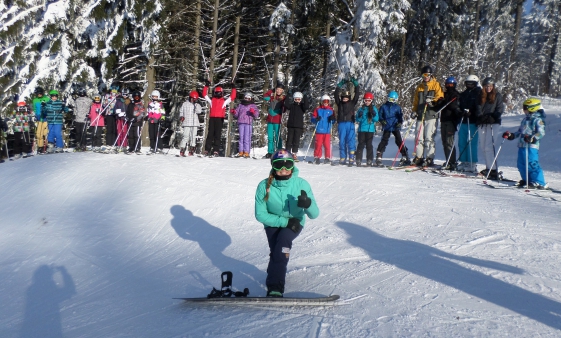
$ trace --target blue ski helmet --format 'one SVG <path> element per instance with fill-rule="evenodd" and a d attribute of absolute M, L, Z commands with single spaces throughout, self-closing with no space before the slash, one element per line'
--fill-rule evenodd
<path fill-rule="evenodd" d="M 399 96 L 397 92 L 395 91 L 390 91 L 390 93 L 388 95 L 388 100 L 391 102 L 395 102 L 397 101 Z"/>
<path fill-rule="evenodd" d="M 274 153 L 273 154 L 270 159 L 271 163 L 271 164 L 276 160 L 283 159 L 290 160 L 294 160 L 292 153 L 284 149 L 280 149 Z"/>
<path fill-rule="evenodd" d="M 452 76 L 451 76 L 449 77 L 445 80 L 445 85 L 447 86 L 451 84 L 456 87 L 457 83 L 456 79 Z"/>

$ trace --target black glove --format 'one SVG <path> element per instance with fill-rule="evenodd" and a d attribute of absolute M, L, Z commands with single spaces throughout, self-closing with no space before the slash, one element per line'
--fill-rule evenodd
<path fill-rule="evenodd" d="M 310 207 L 311 205 L 312 200 L 308 197 L 306 192 L 303 190 L 301 190 L 301 194 L 298 198 L 298 202 L 297 205 L 298 207 L 306 209 Z"/>
<path fill-rule="evenodd" d="M 524 140 L 526 143 L 530 143 L 532 144 L 536 143 L 537 140 L 536 139 L 533 135 L 526 135 L 524 136 Z"/>
<path fill-rule="evenodd" d="M 464 117 L 470 117 L 471 115 L 471 111 L 470 113 L 469 109 L 464 109 Z"/>
<path fill-rule="evenodd" d="M 317 122 L 321 121 L 322 117 L 321 116 L 317 116 L 316 119 Z"/>
<path fill-rule="evenodd" d="M 411 114 L 411 118 L 413 119 L 417 118 L 417 113 L 413 112 Z"/>
<path fill-rule="evenodd" d="M 288 222 L 287 227 L 295 233 L 298 234 L 302 229 L 302 225 L 301 225 L 299 220 L 295 218 L 290 218 Z"/>
<path fill-rule="evenodd" d="M 381 120 L 379 121 L 382 126 L 386 126 L 387 122 L 386 120 Z"/>
<path fill-rule="evenodd" d="M 396 125 L 396 129 L 401 129 L 402 125 L 402 123 L 397 123 Z"/>
<path fill-rule="evenodd" d="M 328 120 L 331 122 L 335 122 L 336 120 L 336 119 L 334 115 L 331 115 Z M 353 117 L 353 123 L 354 121 L 354 115 Z"/>
<path fill-rule="evenodd" d="M 44 101 L 42 101 L 41 104 L 41 106 L 44 106 L 42 107 L 46 106 L 46 102 Z"/>
<path fill-rule="evenodd" d="M 149 118 L 147 117 L 149 116 L 145 116 L 144 119 L 144 121 L 148 121 Z"/>
<path fill-rule="evenodd" d="M 206 80 L 205 81 L 205 85 L 208 87 L 212 86 L 211 85 L 211 83 L 208 79 Z"/>
<path fill-rule="evenodd" d="M 376 114 L 374 112 L 370 112 L 370 110 L 367 115 L 367 117 L 369 120 L 373 119 Z"/>
<path fill-rule="evenodd" d="M 505 131 L 502 136 L 504 138 L 510 140 L 514 140 L 515 136 L 510 132 L 509 131 Z"/>

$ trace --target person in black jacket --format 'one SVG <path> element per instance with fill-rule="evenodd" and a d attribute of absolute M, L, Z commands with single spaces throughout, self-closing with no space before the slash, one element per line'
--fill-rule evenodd
<path fill-rule="evenodd" d="M 338 84 L 334 94 L 337 107 L 337 117 L 339 140 L 340 164 L 346 164 L 347 154 L 349 161 L 349 165 L 353 164 L 355 160 L 356 143 L 355 126 L 355 107 L 359 98 L 359 85 L 357 80 L 352 77 L 350 81 L 354 86 L 354 98 L 351 100 L 351 93 L 347 90 L 341 91 L 346 84 L 348 80 L 341 80 Z"/>
<path fill-rule="evenodd" d="M 445 86 L 446 90 L 444 95 L 444 99 L 437 109 L 441 111 L 440 119 L 441 125 L 441 137 L 446 160 L 444 170 L 455 170 L 457 166 L 456 157 L 455 141 L 454 139 L 457 128 L 463 115 L 459 105 L 459 93 L 456 89 L 457 82 L 454 77 L 448 77 L 445 81 Z"/>
<path fill-rule="evenodd" d="M 129 154 L 135 152 L 138 154 L 140 154 L 141 145 L 139 139 L 142 132 L 142 129 L 145 121 L 144 120 L 146 116 L 146 109 L 141 99 L 141 93 L 138 91 L 134 91 L 132 97 L 133 95 L 133 102 L 126 107 L 126 117 L 130 124 L 130 129 L 128 135 L 128 151 L 125 153 Z"/>
<path fill-rule="evenodd" d="M 293 96 L 293 102 L 288 104 L 285 100 L 284 106 L 286 110 L 289 110 L 289 114 L 287 124 L 287 140 L 286 149 L 292 153 L 295 161 L 298 161 L 297 157 L 300 141 L 304 128 L 304 115 L 309 108 L 309 104 L 301 92 L 295 92 Z"/>
<path fill-rule="evenodd" d="M 498 179 L 498 165 L 496 160 L 494 164 L 498 141 L 502 136 L 500 132 L 501 117 L 504 111 L 504 105 L 502 95 L 496 90 L 495 81 L 492 77 L 487 77 L 482 81 L 483 89 L 481 99 L 481 110 L 477 120 L 479 131 L 479 147 L 483 156 L 485 161 L 486 168 L 479 173 L 484 176 L 488 176 L 492 179 Z"/>
<path fill-rule="evenodd" d="M 462 163 L 458 166 L 458 170 L 465 171 L 476 172 L 476 166 L 478 159 L 477 152 L 478 136 L 476 121 L 477 123 L 477 117 L 480 113 L 481 89 L 478 84 L 480 79 L 475 75 L 468 75 L 464 82 L 466 89 L 460 95 L 460 109 L 462 110 L 464 118 L 460 126 L 458 134 L 458 148 L 460 153 L 458 160 Z"/>

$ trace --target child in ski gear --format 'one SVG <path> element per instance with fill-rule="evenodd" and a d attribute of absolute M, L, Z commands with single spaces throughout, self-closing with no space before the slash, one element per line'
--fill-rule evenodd
<path fill-rule="evenodd" d="M 474 75 L 469 75 L 464 82 L 466 89 L 460 95 L 460 108 L 463 113 L 463 120 L 460 126 L 458 134 L 458 148 L 460 152 L 459 158 L 460 164 L 457 170 L 465 171 L 476 172 L 476 165 L 478 161 L 477 151 L 478 145 L 477 116 L 481 115 L 480 113 L 481 93 L 481 89 L 478 85 L 479 81 L 478 77 Z"/>
<path fill-rule="evenodd" d="M 114 146 L 117 135 L 117 131 L 115 110 L 118 99 L 118 86 L 112 85 L 109 92 L 104 97 L 102 103 L 102 107 L 104 110 L 104 120 L 106 131 L 105 143 L 109 148 Z"/>
<path fill-rule="evenodd" d="M 130 92 L 125 87 L 120 94 L 119 92 L 115 102 L 114 110 L 114 114 L 116 122 L 116 132 L 117 136 L 116 138 L 115 145 L 118 149 L 127 148 L 127 137 L 129 126 L 129 124 L 126 118 L 126 109 L 128 105 L 132 102 L 129 97 Z"/>
<path fill-rule="evenodd" d="M 314 156 L 314 164 L 320 164 L 320 159 L 322 155 L 322 146 L 325 156 L 324 163 L 329 163 L 331 158 L 331 130 L 332 124 L 335 119 L 333 109 L 330 105 L 330 97 L 327 95 L 323 95 L 321 99 L 321 105 L 315 108 L 314 113 L 313 111 L 311 122 L 317 125 L 316 126 Z"/>
<path fill-rule="evenodd" d="M 75 120 L 74 124 L 75 128 L 76 144 L 76 150 L 81 151 L 85 150 L 86 142 L 85 135 L 85 130 L 87 123 L 87 117 L 90 111 L 91 106 L 93 102 L 90 98 L 86 96 L 86 91 L 83 87 L 78 93 L 79 97 L 75 101 L 75 107 L 74 111 L 75 115 Z"/>
<path fill-rule="evenodd" d="M 479 147 L 485 159 L 486 168 L 479 173 L 484 176 L 488 176 L 492 179 L 498 179 L 498 165 L 495 159 L 496 151 L 495 145 L 500 137 L 500 131 L 501 117 L 504 111 L 504 105 L 502 95 L 497 91 L 493 77 L 487 77 L 482 82 L 483 88 L 481 98 L 481 109 L 477 118 L 477 123 L 479 127 Z M 490 168 L 494 161 L 494 168 Z"/>
<path fill-rule="evenodd" d="M 159 140 L 160 136 L 160 126 L 161 120 L 165 120 L 165 111 L 160 96 L 160 92 L 157 90 L 153 90 L 150 97 L 152 101 L 149 103 L 147 111 L 148 115 L 147 114 L 149 125 L 150 151 L 152 153 L 160 152 L 163 147 L 163 143 Z"/>
<path fill-rule="evenodd" d="M 268 151 L 265 158 L 270 158 L 273 152 L 282 148 L 282 140 L 280 136 L 281 130 L 280 126 L 283 114 L 285 109 L 284 104 L 286 97 L 284 94 L 284 85 L 281 83 L 277 83 L 275 90 L 270 89 L 263 95 L 263 99 L 268 103 L 267 130 L 268 140 Z"/>
<path fill-rule="evenodd" d="M 222 87 L 218 86 L 215 87 L 212 98 L 209 98 L 208 93 L 210 83 L 208 80 L 203 90 L 203 96 L 205 100 L 209 104 L 210 108 L 207 137 L 205 143 L 205 148 L 204 155 L 209 155 L 212 149 L 214 156 L 217 156 L 220 148 L 222 131 L 227 109 L 230 103 L 234 101 L 236 97 L 236 89 L 232 88 L 230 97 L 226 98 L 224 96 L 224 91 Z"/>
<path fill-rule="evenodd" d="M 528 185 L 528 187 L 539 189 L 547 189 L 548 186 L 545 180 L 543 171 L 539 163 L 539 140 L 545 136 L 545 121 L 546 115 L 544 110 L 541 105 L 541 100 L 534 98 L 529 98 L 523 102 L 523 110 L 526 115 L 522 121 L 518 131 L 512 133 L 508 131 L 503 133 L 503 137 L 509 140 L 513 140 L 519 138 L 518 146 L 519 148 L 518 152 L 517 167 L 522 178 L 523 179 L 517 184 L 521 187 Z M 525 180 L 528 176 L 528 181 Z"/>
<path fill-rule="evenodd" d="M 239 134 L 239 152 L 238 157 L 242 157 L 249 158 L 249 154 L 251 149 L 252 129 L 253 120 L 259 116 L 259 111 L 257 107 L 253 102 L 253 98 L 251 93 L 246 93 L 243 100 L 241 102 L 237 107 L 238 108 L 232 110 L 234 117 L 238 120 Z"/>
<path fill-rule="evenodd" d="M 44 95 L 44 89 L 41 87 L 36 87 L 35 92 L 36 96 L 32 102 L 32 110 L 35 114 L 36 120 L 36 137 L 37 141 L 38 153 L 43 153 L 46 139 L 48 135 L 48 125 L 46 119 L 42 118 L 41 110 L 43 106 L 42 103 L 45 103 L 49 101 L 49 97 Z"/>
<path fill-rule="evenodd" d="M 411 163 L 409 159 L 407 147 L 404 145 L 400 130 L 403 123 L 403 116 L 402 109 L 397 102 L 399 96 L 397 92 L 391 91 L 388 95 L 388 100 L 380 108 L 380 121 L 383 131 L 383 136 L 377 148 L 376 161 L 376 165 L 381 165 L 381 159 L 389 141 L 390 136 L 393 134 L 396 144 L 400 150 L 402 157 L 399 165 L 410 165 Z"/>
<path fill-rule="evenodd" d="M 141 144 L 139 144 L 139 140 L 144 124 L 146 113 L 146 109 L 141 99 L 141 94 L 138 90 L 132 93 L 133 102 L 127 106 L 126 111 L 126 116 L 130 124 L 130 128 L 128 136 L 128 153 L 137 152 L 135 153 L 140 153 Z"/>
<path fill-rule="evenodd" d="M 180 144 L 180 156 L 185 156 L 186 149 L 187 145 L 189 147 L 188 154 L 189 156 L 193 156 L 196 148 L 196 137 L 198 128 L 200 123 L 199 120 L 199 116 L 202 112 L 202 106 L 198 103 L 199 97 L 199 93 L 196 91 L 190 91 L 189 99 L 182 104 L 179 113 L 180 119 L 183 129 L 183 137 Z"/>
<path fill-rule="evenodd" d="M 62 152 L 64 144 L 62 136 L 62 126 L 64 122 L 64 116 L 63 112 L 68 112 L 68 107 L 62 101 L 58 100 L 59 92 L 56 90 L 51 90 L 49 93 L 51 99 L 47 102 L 42 102 L 41 115 L 47 121 L 49 130 L 48 137 L 48 141 L 50 149 L 49 152 L 53 152 L 53 146 L 56 141 L 56 147 L 55 152 Z"/>
<path fill-rule="evenodd" d="M 435 108 L 439 103 L 438 101 L 444 97 L 442 89 L 436 78 L 433 77 L 433 71 L 431 66 L 426 66 L 421 69 L 422 81 L 417 87 L 413 96 L 414 97 L 412 110 L 416 115 L 417 119 L 416 134 L 416 145 L 414 163 L 419 166 L 431 166 L 434 164 L 436 127 L 437 111 Z"/>
<path fill-rule="evenodd" d="M 23 101 L 19 101 L 17 105 L 16 111 L 13 112 L 12 125 L 12 130 L 14 135 L 13 156 L 14 159 L 18 159 L 24 157 L 32 156 L 32 147 L 33 143 L 32 138 L 33 136 L 32 131 L 34 116 L 29 106 Z"/>
<path fill-rule="evenodd" d="M 297 155 L 300 144 L 300 139 L 304 130 L 304 115 L 310 107 L 307 100 L 301 92 L 295 92 L 293 96 L 293 102 L 291 103 L 285 102 L 285 109 L 289 111 L 289 114 L 287 124 L 287 145 L 286 147 L 294 156 L 297 162 Z"/>
<path fill-rule="evenodd" d="M 350 166 L 354 163 L 356 147 L 355 128 L 355 107 L 359 99 L 359 86 L 358 82 L 355 78 L 351 78 L 350 81 L 354 87 L 354 97 L 351 101 L 351 93 L 347 90 L 341 91 L 348 81 L 344 79 L 339 82 L 335 91 L 335 102 L 338 108 L 337 115 L 339 142 L 340 160 L 341 164 L 345 164 L 348 156 Z"/>
<path fill-rule="evenodd" d="M 97 151 L 101 151 L 102 141 L 102 135 L 105 124 L 105 112 L 102 105 L 100 95 L 95 95 L 94 98 L 93 103 L 90 108 L 89 116 L 90 122 L 90 132 L 92 135 L 92 150 Z"/>
<path fill-rule="evenodd" d="M 358 146 L 356 152 L 356 163 L 357 167 L 362 165 L 363 150 L 366 147 L 367 166 L 372 166 L 373 162 L 373 147 L 372 143 L 374 135 L 376 131 L 376 123 L 379 119 L 378 109 L 373 105 L 373 93 L 369 92 L 364 94 L 363 101 L 363 106 L 359 108 L 356 114 L 356 121 L 359 125 L 358 132 Z"/>
<path fill-rule="evenodd" d="M 266 283 L 267 287 L 267 297 L 282 297 L 285 290 L 285 278 L 293 240 L 301 233 L 305 223 L 305 215 L 312 219 L 319 217 L 319 209 L 317 205 L 311 188 L 308 182 L 298 176 L 299 172 L 294 163 L 293 154 L 283 149 L 274 153 L 271 157 L 272 168 L 269 173 L 269 177 L 260 182 L 255 193 L 255 218 L 264 225 L 270 250 L 269 260 Z"/>
<path fill-rule="evenodd" d="M 441 112 L 440 118 L 441 126 L 441 138 L 446 159 L 448 163 L 445 163 L 445 170 L 455 170 L 457 166 L 456 157 L 455 141 L 454 138 L 458 125 L 463 114 L 459 106 L 459 93 L 456 89 L 457 82 L 454 77 L 448 77 L 445 81 L 445 89 L 444 98 L 438 108 Z"/>

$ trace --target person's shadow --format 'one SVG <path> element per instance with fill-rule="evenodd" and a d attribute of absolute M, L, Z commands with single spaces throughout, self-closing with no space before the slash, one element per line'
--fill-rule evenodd
<path fill-rule="evenodd" d="M 26 303 L 25 310 L 20 337 L 24 338 L 31 337 L 63 337 L 60 311 L 60 303 L 71 298 L 76 293 L 74 281 L 63 266 L 50 267 L 52 266 L 42 265 L 34 272 L 33 276 L 32 285 L 26 290 Z M 54 277 L 57 272 L 60 273 L 63 282 L 61 286 L 56 284 Z"/>
<path fill-rule="evenodd" d="M 171 225 L 179 237 L 189 241 L 197 242 L 204 253 L 210 259 L 212 264 L 221 271 L 231 271 L 233 274 L 233 289 L 242 290 L 247 287 L 250 291 L 251 295 L 256 296 L 258 290 L 264 288 L 259 284 L 259 280 L 265 282 L 266 274 L 252 265 L 224 255 L 223 252 L 231 243 L 231 238 L 226 232 L 210 224 L 200 217 L 194 216 L 192 212 L 179 205 L 173 205 L 170 210 L 173 217 L 171 221 Z M 216 275 L 216 282 L 211 284 L 221 288 L 220 275 Z M 198 273 L 191 271 L 191 275 L 203 278 Z"/>
<path fill-rule="evenodd" d="M 561 303 L 494 278 L 480 272 L 469 269 L 451 260 L 454 260 L 491 269 L 517 274 L 522 274 L 524 270 L 500 263 L 451 254 L 426 245 L 406 240 L 388 238 L 362 226 L 346 222 L 337 222 L 336 225 L 347 232 L 349 243 L 366 251 L 373 259 L 393 265 L 398 268 L 454 288 L 458 290 L 518 313 L 556 329 L 561 329 Z"/>

